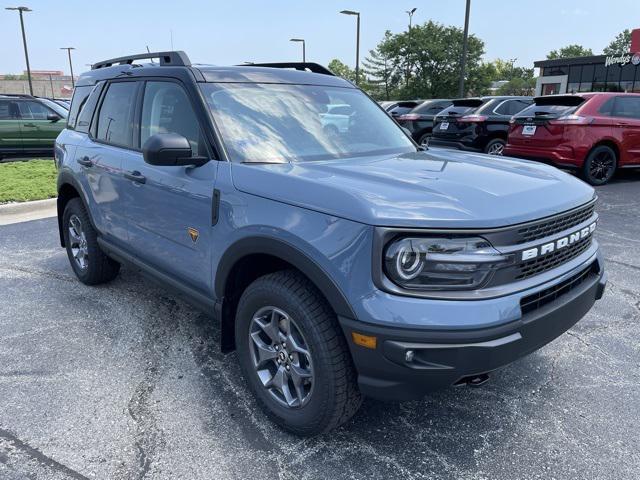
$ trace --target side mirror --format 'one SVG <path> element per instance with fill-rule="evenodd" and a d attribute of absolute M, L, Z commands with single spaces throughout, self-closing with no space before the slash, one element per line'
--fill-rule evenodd
<path fill-rule="evenodd" d="M 142 149 L 144 161 L 150 165 L 163 166 L 190 166 L 188 165 L 201 166 L 207 162 L 209 158 L 203 157 L 193 157 L 190 142 L 184 137 L 175 133 L 155 134 L 148 138 L 144 144 Z"/>
<path fill-rule="evenodd" d="M 48 120 L 54 123 L 59 121 L 61 118 L 60 116 L 54 113 L 52 113 L 47 115 L 47 120 Z"/>

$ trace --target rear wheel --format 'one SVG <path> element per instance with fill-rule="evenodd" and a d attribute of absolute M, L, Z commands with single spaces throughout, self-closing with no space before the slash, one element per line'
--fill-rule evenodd
<path fill-rule="evenodd" d="M 494 139 L 487 143 L 484 151 L 486 154 L 493 155 L 502 156 L 503 154 L 506 143 L 503 139 Z"/>
<path fill-rule="evenodd" d="M 425 134 L 424 134 L 419 138 L 418 143 L 418 144 L 422 146 L 427 147 L 431 137 L 431 134 L 429 133 Z"/>
<path fill-rule="evenodd" d="M 604 145 L 600 145 L 592 150 L 587 157 L 582 168 L 582 175 L 585 180 L 592 185 L 596 186 L 606 184 L 614 175 L 617 168 L 617 156 L 615 152 L 611 147 Z"/>
<path fill-rule="evenodd" d="M 104 254 L 97 243 L 97 234 L 92 225 L 83 204 L 79 198 L 73 198 L 66 205 L 63 215 L 63 233 L 68 257 L 73 270 L 80 281 L 88 285 L 93 285 L 107 282 L 115 278 L 119 272 L 120 264 L 116 262 Z"/>
<path fill-rule="evenodd" d="M 235 336 L 239 361 L 244 377 L 265 413 L 279 425 L 298 435 L 316 435 L 330 430 L 347 421 L 359 408 L 361 400 L 356 384 L 356 375 L 348 349 L 335 315 L 312 283 L 295 271 L 281 271 L 261 277 L 248 286 L 240 300 L 237 311 Z"/>

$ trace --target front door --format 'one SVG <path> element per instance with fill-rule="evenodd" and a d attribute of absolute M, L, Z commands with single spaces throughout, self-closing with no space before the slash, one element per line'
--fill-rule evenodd
<path fill-rule="evenodd" d="M 168 166 L 155 166 L 144 163 L 142 154 L 138 153 L 135 158 L 129 157 L 123 165 L 125 176 L 129 176 L 130 187 L 127 191 L 126 212 L 129 222 L 129 247 L 138 257 L 152 266 L 204 292 L 210 288 L 211 268 L 210 260 L 212 220 L 212 202 L 218 162 L 212 161 L 200 167 Z M 181 84 L 170 81 L 149 81 L 145 83 L 140 116 L 139 145 L 143 145 L 148 138 L 158 133 L 177 133 L 188 139 L 192 148 L 193 155 L 210 156 L 194 108 Z"/>
<path fill-rule="evenodd" d="M 21 132 L 21 124 L 20 113 L 18 103 L 12 99 L 0 99 L 0 159 L 4 154 L 19 155 L 23 152 L 23 144 Z"/>
<path fill-rule="evenodd" d="M 47 117 L 58 114 L 39 102 L 34 100 L 25 100 L 21 99 L 18 103 L 22 121 L 22 131 L 23 145 L 25 153 L 43 151 L 53 150 L 55 139 L 63 128 L 64 122 L 58 115 L 58 120 L 52 120 Z"/>

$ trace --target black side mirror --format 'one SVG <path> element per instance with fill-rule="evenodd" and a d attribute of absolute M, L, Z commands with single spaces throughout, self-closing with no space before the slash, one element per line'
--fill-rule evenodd
<path fill-rule="evenodd" d="M 54 113 L 52 113 L 47 115 L 47 120 L 48 120 L 54 123 L 60 120 L 61 118 L 60 116 Z"/>
<path fill-rule="evenodd" d="M 192 150 L 189 141 L 184 137 L 175 133 L 164 133 L 154 135 L 148 138 L 144 144 L 142 149 L 144 161 L 150 165 L 163 166 L 190 166 L 188 165 L 201 166 L 207 162 L 209 158 L 192 156 Z"/>

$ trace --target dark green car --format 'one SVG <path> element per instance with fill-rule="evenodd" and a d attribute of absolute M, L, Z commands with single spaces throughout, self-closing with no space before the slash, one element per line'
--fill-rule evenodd
<path fill-rule="evenodd" d="M 53 156 L 54 142 L 59 133 L 66 127 L 68 111 L 59 105 L 47 99 L 38 98 L 27 95 L 18 95 L 0 94 L 0 158 L 40 156 Z"/>

